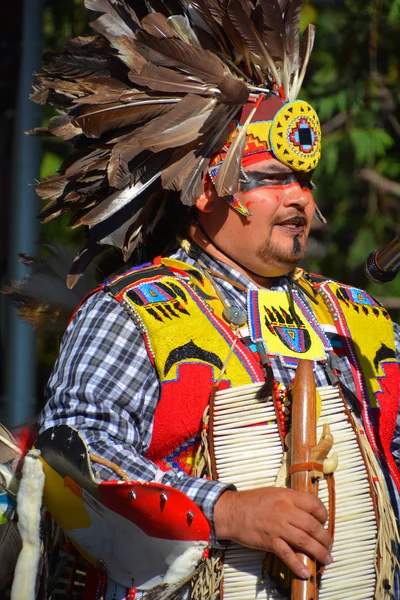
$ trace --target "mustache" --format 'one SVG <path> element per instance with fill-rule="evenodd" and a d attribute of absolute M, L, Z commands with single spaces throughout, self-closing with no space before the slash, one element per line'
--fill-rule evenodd
<path fill-rule="evenodd" d="M 288 222 L 294 222 L 297 224 L 295 225 L 303 226 L 307 226 L 308 224 L 308 219 L 304 214 L 294 213 L 293 214 L 288 216 L 286 215 L 285 214 L 285 218 L 279 218 L 275 219 L 273 224 L 275 225 L 279 225 L 284 224 Z"/>

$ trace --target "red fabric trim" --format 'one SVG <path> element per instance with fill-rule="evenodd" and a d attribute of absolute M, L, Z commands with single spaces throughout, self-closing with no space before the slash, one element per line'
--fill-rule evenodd
<path fill-rule="evenodd" d="M 397 362 L 388 363 L 381 363 L 381 367 L 385 374 L 383 377 L 376 378 L 383 391 L 375 393 L 380 407 L 377 425 L 384 455 L 386 459 L 389 469 L 400 493 L 400 473 L 390 449 L 396 426 L 396 421 L 398 410 L 398 401 L 396 401 L 400 396 L 400 369 Z"/>

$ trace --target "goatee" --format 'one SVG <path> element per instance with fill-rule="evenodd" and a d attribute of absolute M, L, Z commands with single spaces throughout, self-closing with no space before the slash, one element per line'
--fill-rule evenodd
<path fill-rule="evenodd" d="M 296 255 L 300 254 L 301 252 L 301 245 L 298 236 L 295 236 L 295 237 L 293 241 L 293 254 Z"/>

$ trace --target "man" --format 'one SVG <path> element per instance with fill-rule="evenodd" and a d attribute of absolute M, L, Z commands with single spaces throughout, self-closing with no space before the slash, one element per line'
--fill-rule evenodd
<path fill-rule="evenodd" d="M 50 397 L 42 417 L 41 429 L 61 423 L 67 423 L 78 427 L 93 451 L 120 464 L 132 478 L 142 479 L 145 472 L 151 480 L 155 470 L 134 453 L 144 454 L 147 449 L 158 385 L 156 374 L 150 364 L 137 364 L 144 349 L 140 334 L 116 302 L 101 293 L 89 300 L 75 316 L 64 339 L 62 350 L 47 392 Z M 293 180 L 295 175 L 274 159 L 257 164 L 258 187 L 239 195 L 246 205 L 251 204 L 254 214 L 245 220 L 230 208 L 226 201 L 218 197 L 210 184 L 196 203 L 198 222 L 226 254 L 222 252 L 207 239 L 196 222 L 189 224 L 189 235 L 205 252 L 199 254 L 207 265 L 231 276 L 246 287 L 252 282 L 256 286 L 271 287 L 276 278 L 291 271 L 305 254 L 308 236 L 314 213 L 314 201 L 310 190 Z M 244 513 L 251 515 L 251 522 L 258 526 L 254 532 L 243 526 L 242 508 L 236 494 L 225 493 L 216 505 L 219 520 L 215 524 L 216 536 L 222 539 L 236 539 L 251 546 L 275 550 L 299 576 L 308 577 L 288 543 L 306 549 L 323 563 L 330 562 L 331 540 L 321 525 L 326 519 L 326 510 L 318 500 L 307 495 L 278 489 L 265 490 L 265 498 L 258 491 L 244 496 Z M 191 491 L 191 481 L 183 481 L 172 473 L 170 482 L 198 501 L 202 490 L 197 490 L 198 482 Z M 215 500 L 224 488 L 213 484 L 207 497 L 200 504 L 211 518 Z M 281 513 L 285 522 L 278 525 L 274 508 L 282 503 L 282 493 L 288 508 Z M 265 516 L 257 520 L 255 508 L 260 514 L 271 515 L 272 527 L 269 531 Z M 121 411 L 127 411 L 127 422 L 121 430 Z M 189 260 L 181 250 L 173 256 Z M 227 285 L 223 290 L 231 296 L 233 286 Z M 120 444 L 123 439 L 132 439 L 133 444 Z M 104 384 L 98 380 L 101 374 L 108 380 Z M 245 296 L 242 292 L 241 309 L 245 307 Z M 227 525 L 239 530 L 235 535 Z M 288 386 L 292 372 L 285 378 Z M 105 416 L 100 420 L 96 417 L 99 412 Z M 238 304 L 238 298 L 233 295 L 233 303 Z M 129 357 L 122 357 L 129 347 Z M 100 409 L 103 397 L 106 406 Z M 247 173 L 255 173 L 252 166 Z M 71 360 L 76 366 L 71 371 Z"/>
<path fill-rule="evenodd" d="M 40 185 L 40 194 L 54 199 L 44 216 L 59 214 L 79 197 L 77 222 L 91 226 L 89 242 L 75 264 L 70 283 L 81 273 L 88 256 L 98 252 L 98 242 L 113 243 L 121 233 L 126 253 L 132 239 L 136 245 L 139 222 L 143 230 L 159 217 L 156 192 L 143 210 L 136 197 L 161 174 L 163 187 L 181 190 L 182 197 L 195 200 L 179 233 L 181 242 L 161 259 L 113 278 L 85 301 L 75 314 L 64 336 L 58 360 L 47 388 L 47 403 L 40 420 L 41 432 L 61 424 L 77 427 L 93 454 L 119 465 L 132 481 L 160 481 L 183 492 L 199 506 L 211 525 L 211 545 L 222 548 L 229 540 L 246 547 L 274 552 L 300 578 L 307 579 L 311 574 L 294 552 L 303 551 L 323 565 L 332 564 L 332 539 L 325 528 L 327 509 L 318 497 L 278 486 L 238 491 L 230 484 L 193 476 L 192 463 L 202 416 L 215 382 L 223 379 L 225 358 L 228 364 L 225 376 L 231 388 L 260 380 L 261 373 L 287 396 L 300 357 L 312 359 L 316 383 L 320 388 L 338 381 L 351 407 L 356 396 L 361 407 L 357 416 L 370 437 L 367 444 L 376 450 L 392 501 L 394 514 L 398 514 L 398 471 L 389 450 L 398 403 L 398 364 L 391 373 L 391 389 L 381 399 L 381 417 L 377 405 L 368 406 L 368 393 L 379 393 L 374 383 L 367 393 L 364 375 L 376 380 L 385 361 L 392 366 L 396 343 L 386 313 L 363 292 L 305 276 L 296 267 L 306 254 L 308 236 L 316 209 L 312 193 L 311 175 L 320 157 L 320 131 L 316 114 L 306 103 L 285 101 L 291 90 L 277 94 L 279 72 L 267 60 L 270 70 L 269 89 L 253 86 L 250 96 L 243 95 L 243 80 L 229 81 L 217 62 L 169 70 L 178 87 L 183 85 L 181 72 L 192 72 L 201 93 L 184 104 L 181 96 L 173 99 L 165 71 L 173 62 L 170 45 L 179 46 L 176 21 L 150 15 L 142 19 L 143 31 L 134 30 L 135 52 L 126 40 L 127 17 L 139 27 L 137 16 L 121 1 L 117 17 L 112 6 L 87 5 L 112 17 L 125 32 L 105 27 L 105 34 L 131 71 L 128 78 L 137 85 L 169 92 L 163 102 L 175 105 L 156 128 L 151 120 L 116 139 L 113 130 L 121 121 L 105 127 L 104 113 L 115 110 L 116 97 L 130 101 L 122 83 L 113 79 L 113 94 L 97 123 L 91 121 L 98 108 L 86 109 L 87 97 L 95 107 L 104 101 L 105 88 L 92 91 L 88 82 L 77 84 L 69 120 L 62 123 L 64 136 L 103 137 L 97 149 L 65 170 L 58 179 Z M 371 325 L 371 339 L 375 336 L 377 318 L 384 335 L 372 357 L 359 346 L 364 321 Z M 50 77 L 39 82 L 52 93 L 67 94 L 67 68 L 58 66 L 64 74 L 57 81 L 51 59 Z M 225 17 L 242 34 L 239 18 L 250 19 L 240 2 L 229 3 Z M 185 449 L 189 462 L 183 469 L 173 461 L 174 442 Z M 136 177 L 150 150 L 161 162 L 147 168 L 147 180 Z M 101 480 L 116 477 L 107 466 L 95 464 Z M 230 354 L 221 357 L 212 349 L 225 345 L 231 339 Z M 79 47 L 79 53 L 86 46 L 81 40 L 65 51 L 64 58 Z M 237 361 L 241 352 L 248 367 L 232 366 L 229 357 Z M 254 73 L 258 72 L 257 52 L 251 45 Z M 104 164 L 114 192 L 104 186 Z M 209 29 L 211 16 L 198 8 Z M 227 114 L 223 117 L 218 102 L 225 102 Z M 198 84 L 200 67 L 206 86 Z M 222 131 L 226 132 L 225 144 L 218 143 Z M 274 304 L 275 292 L 285 304 Z M 211 337 L 203 333 L 212 321 Z M 49 196 L 49 186 L 61 187 Z M 183 373 L 189 373 L 189 383 L 183 383 Z M 105 19 L 96 28 L 104 33 Z M 370 415 L 376 415 L 375 427 L 371 426 Z M 260 322 L 262 336 L 254 335 Z M 204 373 L 205 380 L 196 379 L 196 373 Z M 197 58 L 211 60 L 209 52 Z M 230 30 L 229 45 L 236 39 Z M 152 70 L 156 63 L 160 80 Z M 282 413 L 282 436 L 286 417 Z M 148 94 L 143 103 L 153 102 Z"/>

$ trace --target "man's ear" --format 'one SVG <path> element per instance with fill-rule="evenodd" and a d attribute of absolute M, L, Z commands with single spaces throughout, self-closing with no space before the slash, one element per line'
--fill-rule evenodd
<path fill-rule="evenodd" d="M 198 211 L 205 213 L 209 213 L 213 212 L 217 195 L 214 189 L 213 183 L 207 178 L 207 180 L 205 184 L 203 193 L 199 197 L 195 202 L 195 205 Z"/>

